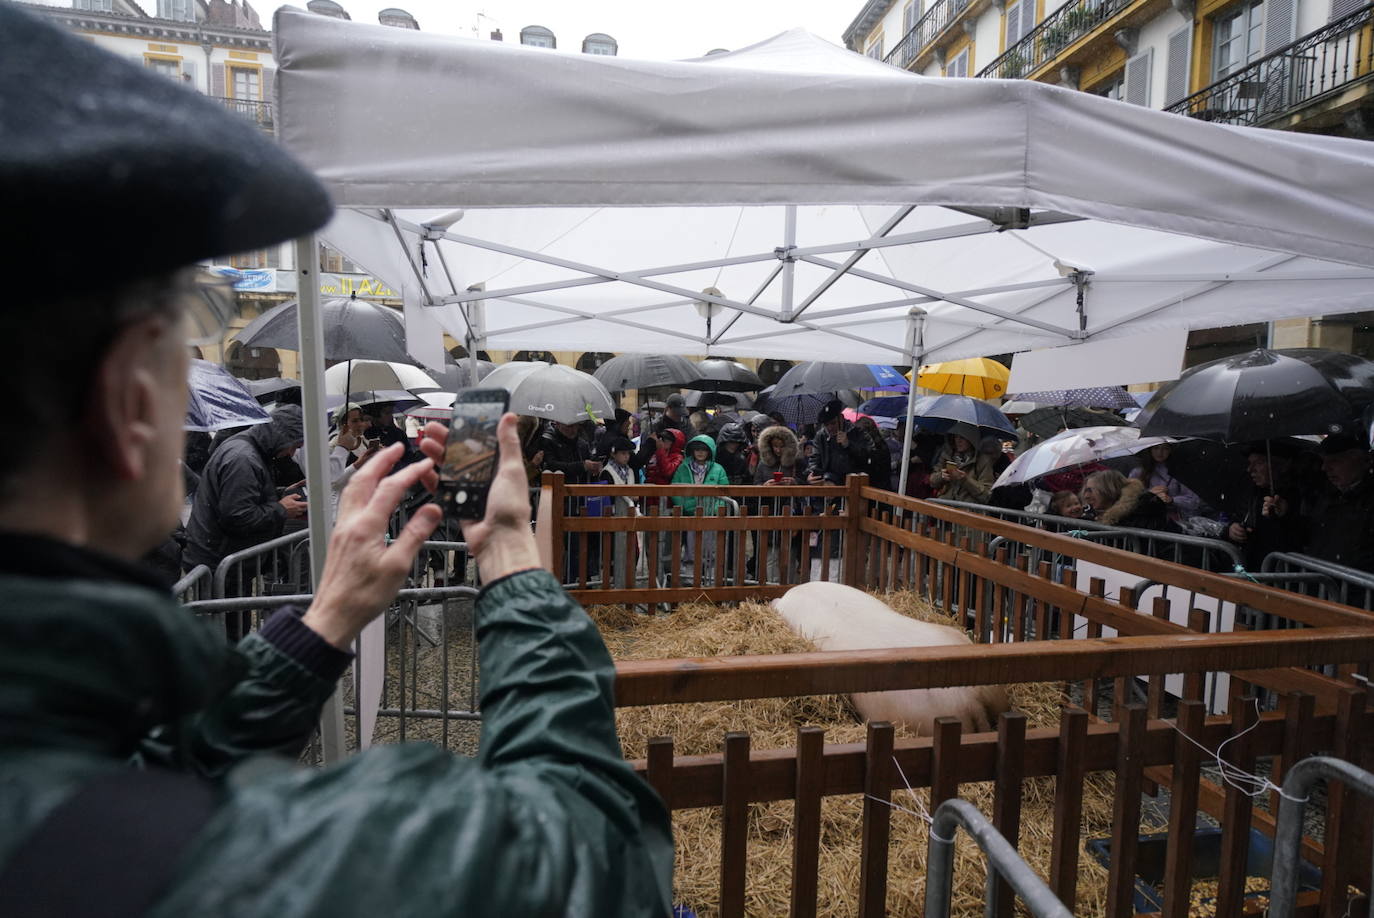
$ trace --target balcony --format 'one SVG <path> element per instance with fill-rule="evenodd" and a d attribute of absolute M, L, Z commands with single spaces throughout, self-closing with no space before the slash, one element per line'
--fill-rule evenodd
<path fill-rule="evenodd" d="M 256 124 L 264 131 L 269 134 L 274 134 L 274 119 L 272 103 L 263 101 L 217 97 L 212 97 L 226 108 L 240 117 Z"/>
<path fill-rule="evenodd" d="M 1374 80 L 1374 2 L 1285 46 L 1168 107 L 1167 111 L 1203 120 L 1238 125 L 1286 126 L 1274 124 L 1306 108 L 1340 96 L 1343 91 Z"/>
<path fill-rule="evenodd" d="M 972 5 L 973 0 L 937 0 L 921 17 L 902 39 L 883 59 L 887 63 L 906 69 L 951 25 Z"/>
<path fill-rule="evenodd" d="M 1131 6 L 1136 0 L 1085 0 L 1077 3 L 1069 3 L 1049 15 L 1015 44 L 977 73 L 977 77 L 1015 79 L 1025 77 L 1052 61 L 1066 48 L 1082 37 L 1087 35 Z"/>

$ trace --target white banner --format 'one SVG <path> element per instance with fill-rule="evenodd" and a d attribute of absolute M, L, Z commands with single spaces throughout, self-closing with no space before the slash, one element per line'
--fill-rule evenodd
<path fill-rule="evenodd" d="M 1177 378 L 1182 370 L 1188 330 L 1180 328 L 1138 334 L 1125 338 L 1091 342 L 1019 353 L 1014 355 L 1008 387 L 1008 393 L 1035 392 L 1056 389 L 1073 389 L 1103 386 L 1161 382 Z"/>

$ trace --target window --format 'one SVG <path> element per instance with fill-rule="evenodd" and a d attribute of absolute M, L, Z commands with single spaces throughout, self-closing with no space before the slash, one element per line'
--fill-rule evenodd
<path fill-rule="evenodd" d="M 262 99 L 261 90 L 261 72 L 256 68 L 235 67 L 230 66 L 231 80 L 231 98 L 242 100 L 258 100 Z"/>
<path fill-rule="evenodd" d="M 541 361 L 550 364 L 557 364 L 557 360 L 551 352 L 543 351 L 533 351 L 527 350 L 517 352 L 512 359 L 514 362 L 537 362 Z"/>
<path fill-rule="evenodd" d="M 181 80 L 181 62 L 175 59 L 146 57 L 144 62 L 146 68 L 156 72 L 173 80 Z"/>
<path fill-rule="evenodd" d="M 74 8 L 78 10 L 101 12 L 113 12 L 113 0 L 75 0 Z"/>
<path fill-rule="evenodd" d="M 868 47 L 866 51 L 866 56 L 876 60 L 882 61 L 884 57 L 883 52 L 883 36 L 881 33 Z"/>
<path fill-rule="evenodd" d="M 275 269 L 280 267 L 280 246 L 273 246 L 266 248 L 230 256 L 229 263 L 232 267 L 240 269 Z"/>
<path fill-rule="evenodd" d="M 1244 0 L 1222 14 L 1213 21 L 1213 79 L 1218 80 L 1242 68 L 1263 54 L 1263 0 Z"/>
<path fill-rule="evenodd" d="M 582 47 L 583 53 L 606 56 L 617 56 L 618 47 L 617 42 L 610 36 L 603 33 L 594 33 L 589 35 L 584 39 Z"/>
<path fill-rule="evenodd" d="M 1118 73 L 1115 77 L 1088 90 L 1092 94 L 1118 101 L 1124 101 L 1125 83 L 1123 73 Z"/>
<path fill-rule="evenodd" d="M 903 35 L 910 33 L 920 19 L 921 11 L 921 5 L 920 0 L 912 0 L 906 6 L 903 11 Z"/>
<path fill-rule="evenodd" d="M 954 57 L 947 62 L 944 75 L 947 77 L 968 77 L 969 73 L 969 48 L 966 47 Z"/>
<path fill-rule="evenodd" d="M 331 273 L 366 273 L 359 267 L 346 258 L 343 254 L 325 245 L 320 245 L 320 271 Z"/>
<path fill-rule="evenodd" d="M 580 356 L 576 363 L 575 368 L 586 373 L 593 373 L 599 368 L 615 356 L 613 353 L 603 352 L 586 352 Z"/>
<path fill-rule="evenodd" d="M 1035 0 L 1018 0 L 1020 1 L 1007 7 L 1005 17 L 1006 28 L 1005 41 L 1005 47 L 1010 48 L 1023 38 L 1034 26 Z"/>
<path fill-rule="evenodd" d="M 157 7 L 157 14 L 159 18 L 191 22 L 195 21 L 193 0 L 158 0 Z"/>
<path fill-rule="evenodd" d="M 545 27 L 534 25 L 522 29 L 520 35 L 520 44 L 535 47 L 556 48 L 556 40 L 553 32 Z"/>

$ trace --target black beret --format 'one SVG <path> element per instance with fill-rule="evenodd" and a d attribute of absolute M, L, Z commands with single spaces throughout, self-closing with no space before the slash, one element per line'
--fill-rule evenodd
<path fill-rule="evenodd" d="M 149 277 L 212 256 L 248 251 L 298 236 L 324 225 L 333 209 L 322 183 L 256 127 L 194 91 L 96 47 L 92 43 L 0 0 L 0 35 L 5 36 L 5 51 L 0 56 L 0 199 L 5 203 L 0 264 L 36 276 L 60 277 L 63 292 L 86 293 L 117 281 Z M 98 240 L 99 262 L 74 257 L 90 240 Z"/>
<path fill-rule="evenodd" d="M 1353 450 L 1369 450 L 1369 444 L 1360 437 L 1347 433 L 1336 433 L 1325 437 L 1318 446 L 1319 453 L 1324 456 L 1334 455 Z"/>
<path fill-rule="evenodd" d="M 835 419 L 841 417 L 844 409 L 843 403 L 837 399 L 831 399 L 820 409 L 817 419 L 817 424 L 823 424 Z"/>

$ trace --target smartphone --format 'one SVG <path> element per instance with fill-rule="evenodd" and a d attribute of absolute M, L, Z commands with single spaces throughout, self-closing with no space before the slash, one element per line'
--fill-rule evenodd
<path fill-rule="evenodd" d="M 454 398 L 449 434 L 439 475 L 438 501 L 450 516 L 461 519 L 481 519 L 485 513 L 488 494 L 497 464 L 497 424 L 507 410 L 509 398 L 507 390 L 491 388 L 473 388 L 459 391 Z"/>

